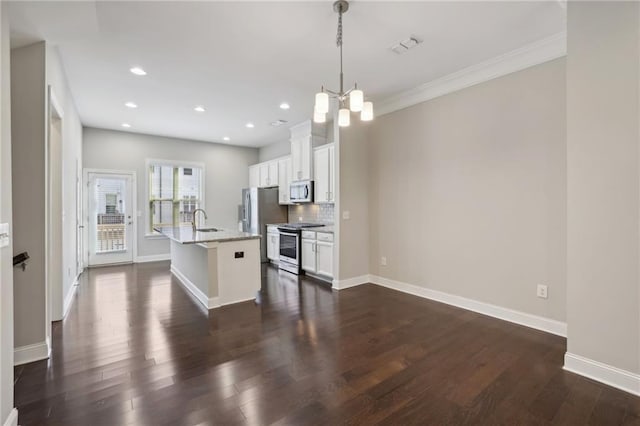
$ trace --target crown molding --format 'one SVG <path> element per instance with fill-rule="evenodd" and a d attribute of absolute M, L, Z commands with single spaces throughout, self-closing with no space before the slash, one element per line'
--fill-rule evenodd
<path fill-rule="evenodd" d="M 566 55 L 566 32 L 561 32 L 501 55 L 413 88 L 391 96 L 377 103 L 376 115 L 379 116 L 393 112 L 484 82 L 540 64 Z"/>

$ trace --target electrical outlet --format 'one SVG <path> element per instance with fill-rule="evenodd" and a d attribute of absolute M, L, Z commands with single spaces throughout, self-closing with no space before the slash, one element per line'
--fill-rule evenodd
<path fill-rule="evenodd" d="M 381 266 L 386 266 L 387 264 L 387 258 L 383 256 L 382 258 L 381 256 L 381 260 L 380 262 Z"/>
<path fill-rule="evenodd" d="M 545 285 L 539 284 L 537 287 L 537 296 L 540 298 L 548 299 L 548 289 L 547 285 Z"/>
<path fill-rule="evenodd" d="M 350 218 L 350 211 L 343 211 L 342 218 L 345 220 L 349 220 Z"/>
<path fill-rule="evenodd" d="M 299 222 L 302 222 L 303 221 L 303 217 L 299 216 L 298 218 Z"/>

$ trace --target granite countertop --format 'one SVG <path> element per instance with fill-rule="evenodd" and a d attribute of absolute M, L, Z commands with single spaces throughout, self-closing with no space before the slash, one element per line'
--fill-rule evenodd
<path fill-rule="evenodd" d="M 160 227 L 154 228 L 154 230 L 171 239 L 181 244 L 192 244 L 212 242 L 225 242 L 243 240 L 262 238 L 260 234 L 256 234 L 216 228 L 220 230 L 207 232 L 199 231 L 194 232 L 191 226 L 182 226 L 180 227 Z"/>

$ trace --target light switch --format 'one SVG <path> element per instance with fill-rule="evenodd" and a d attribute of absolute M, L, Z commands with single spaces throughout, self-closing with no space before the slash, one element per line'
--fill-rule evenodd
<path fill-rule="evenodd" d="M 343 212 L 342 216 L 343 220 L 349 220 L 350 218 L 350 211 L 343 211 Z"/>
<path fill-rule="evenodd" d="M 0 248 L 8 246 L 10 241 L 9 228 L 9 224 L 7 223 L 4 223 L 0 224 Z"/>

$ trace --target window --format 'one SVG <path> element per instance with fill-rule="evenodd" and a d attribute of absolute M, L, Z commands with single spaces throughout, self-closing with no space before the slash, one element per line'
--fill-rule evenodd
<path fill-rule="evenodd" d="M 192 165 L 172 164 L 168 162 L 148 161 L 149 201 L 149 221 L 148 234 L 155 233 L 152 228 L 160 226 L 180 226 L 190 224 L 193 218 L 193 212 L 203 204 L 202 187 L 204 169 L 201 165 L 197 167 Z"/>

